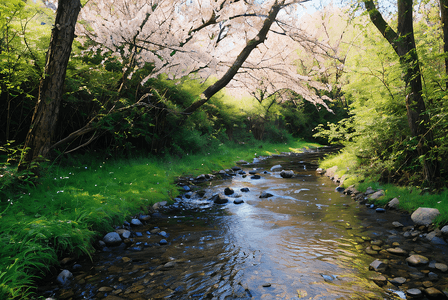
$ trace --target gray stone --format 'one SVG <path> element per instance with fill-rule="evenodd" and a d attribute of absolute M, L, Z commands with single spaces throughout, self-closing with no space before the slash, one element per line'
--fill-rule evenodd
<path fill-rule="evenodd" d="M 277 170 L 281 170 L 282 168 L 282 166 L 280 165 L 275 165 L 269 169 L 271 170 L 269 171 L 273 172 Z"/>
<path fill-rule="evenodd" d="M 381 275 L 377 275 L 377 276 L 370 277 L 369 279 L 373 281 L 379 286 L 381 287 L 387 284 L 387 278 L 385 276 Z"/>
<path fill-rule="evenodd" d="M 149 221 L 151 218 L 151 216 L 149 215 L 140 215 L 139 218 L 140 221 L 145 222 Z"/>
<path fill-rule="evenodd" d="M 446 225 L 441 229 L 441 233 L 444 235 L 448 236 L 448 225 Z"/>
<path fill-rule="evenodd" d="M 337 278 L 337 276 L 333 275 L 319 274 L 323 277 L 324 281 L 329 282 L 331 282 Z"/>
<path fill-rule="evenodd" d="M 407 280 L 406 278 L 402 277 L 398 277 L 394 278 L 388 281 L 397 286 L 404 284 Z"/>
<path fill-rule="evenodd" d="M 325 170 L 325 176 L 332 178 L 334 177 L 338 168 L 337 166 L 334 166 Z"/>
<path fill-rule="evenodd" d="M 369 195 L 375 193 L 375 190 L 372 189 L 372 187 L 368 187 L 364 193 L 365 195 Z"/>
<path fill-rule="evenodd" d="M 123 238 L 121 239 L 129 239 L 131 236 L 131 232 L 129 230 L 123 229 L 119 229 L 115 231 Z"/>
<path fill-rule="evenodd" d="M 156 210 L 157 210 L 167 205 L 167 201 L 160 201 L 162 202 L 158 202 L 153 205 L 153 209 Z"/>
<path fill-rule="evenodd" d="M 224 195 L 220 194 L 216 194 L 212 196 L 211 200 L 216 204 L 224 204 L 228 202 L 228 200 Z"/>
<path fill-rule="evenodd" d="M 428 241 L 430 241 L 436 236 L 436 232 L 434 231 L 432 231 L 428 233 L 425 237 Z"/>
<path fill-rule="evenodd" d="M 416 288 L 414 288 L 407 290 L 406 293 L 408 296 L 415 298 L 423 296 L 422 295 L 422 294 L 421 290 Z"/>
<path fill-rule="evenodd" d="M 392 222 L 392 225 L 397 228 L 404 227 L 404 225 L 397 221 L 393 221 L 395 222 Z"/>
<path fill-rule="evenodd" d="M 240 191 L 243 192 L 249 192 L 250 191 L 249 188 L 245 187 L 243 188 L 241 188 Z"/>
<path fill-rule="evenodd" d="M 56 281 L 62 285 L 65 285 L 69 283 L 70 279 L 74 278 L 73 277 L 73 275 L 70 271 L 66 270 L 63 270 L 57 277 Z"/>
<path fill-rule="evenodd" d="M 104 236 L 103 240 L 106 244 L 108 246 L 115 246 L 121 244 L 122 240 L 120 236 L 117 232 L 110 232 Z"/>
<path fill-rule="evenodd" d="M 406 255 L 407 253 L 406 251 L 398 247 L 394 247 L 396 248 L 388 248 L 387 251 L 392 254 L 399 255 Z"/>
<path fill-rule="evenodd" d="M 389 208 L 393 209 L 397 209 L 399 205 L 399 199 L 397 198 L 393 198 L 392 201 L 391 199 L 387 205 Z"/>
<path fill-rule="evenodd" d="M 236 164 L 241 165 L 248 164 L 248 162 L 244 160 L 240 160 L 236 162 Z"/>
<path fill-rule="evenodd" d="M 375 192 L 369 196 L 369 199 L 374 200 L 378 199 L 385 195 L 383 190 L 378 190 L 380 191 Z"/>
<path fill-rule="evenodd" d="M 316 171 L 317 174 L 321 175 L 325 173 L 325 170 L 321 168 L 317 168 Z"/>
<path fill-rule="evenodd" d="M 386 210 L 383 208 L 376 208 L 376 212 L 379 213 L 384 213 Z"/>
<path fill-rule="evenodd" d="M 443 272 L 447 272 L 448 270 L 448 266 L 446 264 L 440 263 L 435 263 L 434 267 L 440 271 Z"/>
<path fill-rule="evenodd" d="M 377 259 L 370 264 L 369 269 L 372 270 L 379 272 L 383 272 L 387 269 L 387 265 L 383 262 L 382 261 Z"/>
<path fill-rule="evenodd" d="M 405 260 L 410 264 L 415 266 L 418 265 L 427 264 L 429 260 L 424 256 L 415 254 L 410 256 Z"/>
<path fill-rule="evenodd" d="M 280 172 L 280 176 L 283 178 L 292 178 L 294 175 L 294 171 L 290 170 L 287 171 L 283 170 Z"/>
<path fill-rule="evenodd" d="M 244 203 L 244 200 L 240 199 L 235 199 L 234 202 L 234 204 L 240 204 Z"/>
<path fill-rule="evenodd" d="M 234 194 L 234 190 L 232 188 L 228 187 L 227 186 L 224 190 L 224 194 L 226 195 L 230 195 Z"/>
<path fill-rule="evenodd" d="M 440 214 L 439 210 L 434 208 L 429 208 L 421 207 L 412 213 L 411 218 L 414 223 L 418 225 L 423 225 L 427 226 L 431 224 L 437 216 L 441 215 Z"/>
<path fill-rule="evenodd" d="M 166 239 L 161 239 L 159 242 L 160 245 L 167 245 L 168 243 Z"/>
<path fill-rule="evenodd" d="M 335 191 L 340 192 L 344 192 L 345 189 L 343 188 L 345 187 L 339 186 L 335 188 Z"/>
<path fill-rule="evenodd" d="M 132 226 L 141 226 L 143 225 L 141 221 L 138 219 L 134 219 L 136 218 L 132 219 L 130 223 L 131 223 Z"/>
<path fill-rule="evenodd" d="M 260 198 L 268 198 L 273 196 L 273 195 L 265 191 L 263 191 L 259 197 Z"/>

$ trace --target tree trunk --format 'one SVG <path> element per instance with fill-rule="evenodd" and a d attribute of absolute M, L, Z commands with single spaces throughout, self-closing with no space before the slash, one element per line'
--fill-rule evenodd
<path fill-rule="evenodd" d="M 26 152 L 19 165 L 19 170 L 23 170 L 29 168 L 31 162 L 46 158 L 50 149 L 56 128 L 58 118 L 66 72 L 66 68 L 68 63 L 74 38 L 75 27 L 78 15 L 81 8 L 80 0 L 59 0 L 55 23 L 52 33 L 49 48 L 46 57 L 46 61 L 45 70 L 40 82 L 38 101 L 35 108 L 31 124 L 30 129 L 27 135 L 24 148 Z"/>
<path fill-rule="evenodd" d="M 446 90 L 448 90 L 448 38 L 448 0 L 439 0 L 440 2 L 440 8 L 441 20 L 443 32 L 444 49 L 445 61 L 445 69 L 446 67 L 445 74 L 446 75 L 445 84 Z"/>
<path fill-rule="evenodd" d="M 281 2 L 276 1 L 274 5 L 272 6 L 268 15 L 264 22 L 262 27 L 255 38 L 249 40 L 232 65 L 224 75 L 215 83 L 207 88 L 201 95 L 199 100 L 194 102 L 187 108 L 182 112 L 185 114 L 191 114 L 204 104 L 215 94 L 227 85 L 231 81 L 248 57 L 252 51 L 260 44 L 264 42 L 272 24 L 274 23 L 279 11 L 283 8 L 284 0 L 280 1 Z"/>
<path fill-rule="evenodd" d="M 389 26 L 375 6 L 372 0 L 363 0 L 372 22 L 391 45 L 399 57 L 401 66 L 403 70 L 406 87 L 406 99 L 407 117 L 411 135 L 418 139 L 417 149 L 418 155 L 423 158 L 423 169 L 425 180 L 432 183 L 439 174 L 438 162 L 427 157 L 431 148 L 434 144 L 433 134 L 431 128 L 429 118 L 426 113 L 426 109 L 423 97 L 422 79 L 415 42 L 413 28 L 413 13 L 412 0 L 398 0 L 398 24 L 396 32 Z"/>

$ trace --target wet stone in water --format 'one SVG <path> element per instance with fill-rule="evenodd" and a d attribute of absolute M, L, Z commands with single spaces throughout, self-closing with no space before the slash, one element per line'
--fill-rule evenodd
<path fill-rule="evenodd" d="M 398 277 L 394 278 L 390 280 L 389 281 L 393 284 L 398 286 L 403 284 L 407 281 L 406 278 L 402 277 Z"/>

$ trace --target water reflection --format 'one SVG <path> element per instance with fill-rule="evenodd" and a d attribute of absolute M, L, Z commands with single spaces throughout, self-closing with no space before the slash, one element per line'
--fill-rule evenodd
<path fill-rule="evenodd" d="M 368 274 L 367 268 L 372 259 L 355 247 L 362 239 L 362 233 L 355 230 L 363 228 L 349 204 L 351 200 L 334 191 L 335 186 L 326 178 L 316 177 L 311 167 L 303 168 L 302 164 L 291 162 L 289 157 L 283 158 L 279 157 L 263 161 L 261 165 L 267 171 L 274 165 L 284 165 L 302 175 L 291 179 L 282 178 L 277 171 L 262 175 L 262 179 L 258 180 L 237 176 L 230 182 L 224 182 L 213 187 L 218 192 L 230 185 L 234 190 L 249 186 L 250 192 L 243 195 L 244 205 L 230 205 L 226 208 L 232 215 L 224 220 L 228 235 L 232 237 L 231 243 L 238 247 L 240 253 L 254 253 L 252 258 L 248 256 L 236 269 L 243 271 L 242 282 L 256 299 L 294 299 L 306 293 L 308 299 L 384 299 L 385 295 L 380 288 L 366 278 Z M 259 196 L 262 191 L 272 193 L 272 197 L 260 200 Z"/>

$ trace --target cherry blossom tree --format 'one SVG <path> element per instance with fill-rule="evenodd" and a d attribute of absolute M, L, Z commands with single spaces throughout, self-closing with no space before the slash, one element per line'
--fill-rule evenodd
<path fill-rule="evenodd" d="M 153 62 L 155 67 L 151 76 L 157 76 L 163 72 L 173 78 L 195 73 L 199 78 L 217 77 L 218 81 L 203 92 L 200 99 L 184 110 L 186 114 L 193 112 L 218 91 L 224 87 L 254 94 L 261 85 L 270 94 L 276 93 L 281 95 L 286 91 L 291 90 L 303 96 L 306 100 L 326 106 L 325 100 L 331 100 L 315 92 L 319 90 L 329 90 L 330 87 L 297 72 L 297 41 L 303 37 L 296 33 L 301 21 L 297 17 L 303 0 L 236 1 L 182 0 L 123 0 L 119 1 L 101 0 L 91 0 L 82 11 L 80 16 L 83 25 L 78 27 L 78 35 L 83 36 L 96 43 L 96 47 L 101 47 L 115 53 L 127 62 L 122 81 L 144 62 Z"/>

